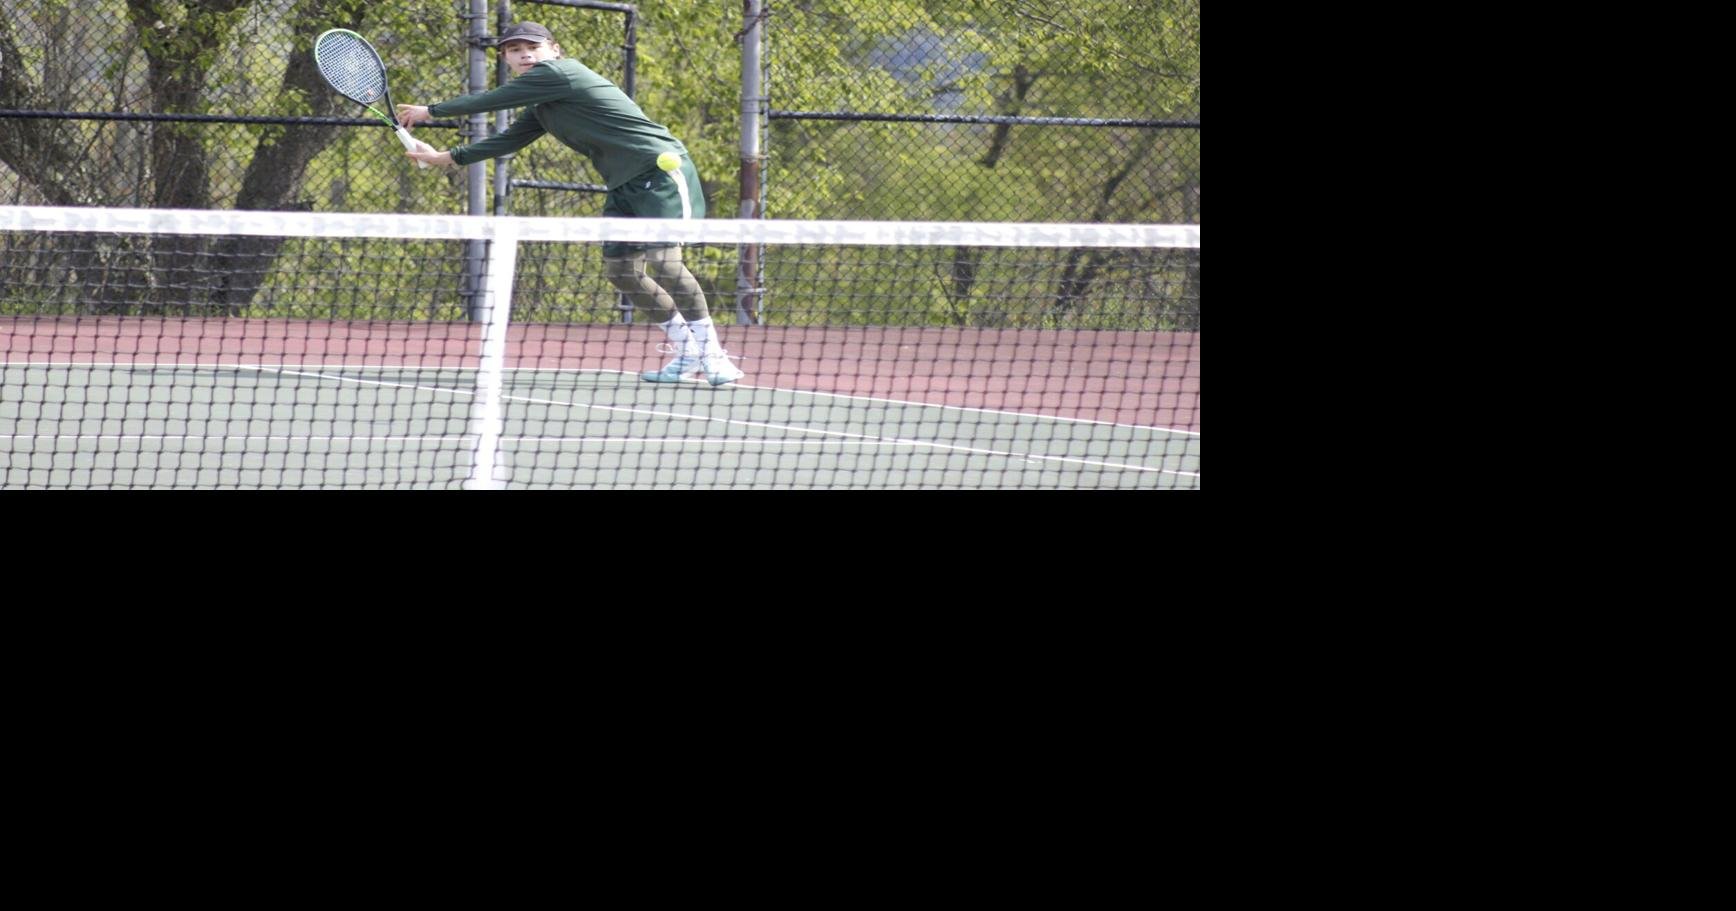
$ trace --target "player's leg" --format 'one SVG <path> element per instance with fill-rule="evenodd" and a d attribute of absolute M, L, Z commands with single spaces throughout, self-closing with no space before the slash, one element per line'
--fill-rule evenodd
<path fill-rule="evenodd" d="M 723 347 L 719 331 L 711 319 L 703 290 L 683 261 L 680 246 L 652 247 L 644 252 L 646 271 L 670 296 L 681 315 L 685 317 L 690 335 L 708 380 L 714 386 L 738 381 L 744 375 Z"/>
<path fill-rule="evenodd" d="M 644 245 L 610 241 L 603 244 L 606 277 L 611 284 L 625 294 L 636 311 L 657 325 L 669 339 L 667 351 L 673 358 L 659 370 L 641 374 L 641 378 L 650 382 L 679 382 L 685 379 L 696 379 L 702 363 L 701 349 L 694 347 L 686 321 L 670 294 L 647 274 Z M 633 217 L 639 214 L 637 195 L 647 189 L 637 180 L 609 192 L 602 213 L 605 217 Z"/>
<path fill-rule="evenodd" d="M 715 386 L 733 382 L 744 376 L 722 345 L 720 334 L 710 317 L 703 290 L 686 265 L 679 245 L 647 250 L 647 272 L 669 293 L 686 320 L 708 381 Z M 695 166 L 688 156 L 680 155 L 678 167 L 672 170 L 659 169 L 663 173 L 632 182 L 628 186 L 634 213 L 640 216 L 676 219 L 704 219 L 706 208 L 703 186 Z"/>
<path fill-rule="evenodd" d="M 659 370 L 642 374 L 642 379 L 653 382 L 679 382 L 685 377 L 691 378 L 701 369 L 703 349 L 695 345 L 689 326 L 670 294 L 648 275 L 645 251 L 611 244 L 605 255 L 605 274 L 611 285 L 626 294 L 635 311 L 656 324 L 667 336 L 672 359 Z"/>

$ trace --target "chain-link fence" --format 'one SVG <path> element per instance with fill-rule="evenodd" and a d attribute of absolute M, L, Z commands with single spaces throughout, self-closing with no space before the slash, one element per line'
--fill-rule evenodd
<path fill-rule="evenodd" d="M 883 0 L 770 3 L 764 90 L 768 129 L 764 203 L 769 218 L 1199 223 L 1200 219 L 1200 0 L 1166 0 L 1137 4 L 1102 0 L 902 3 Z"/>
<path fill-rule="evenodd" d="M 197 4 L 118 0 L 22 0 L 0 13 L 0 108 L 6 111 L 0 136 L 0 199 L 16 204 L 385 211 L 453 211 L 447 181 L 417 180 L 388 146 L 385 128 L 323 84 L 311 62 L 311 42 L 326 27 L 362 29 L 383 49 L 411 39 L 461 49 L 463 24 L 446 4 L 421 4 L 372 29 L 365 5 L 307 0 L 288 2 L 221 0 Z M 453 53 L 409 67 L 389 53 L 390 82 L 400 98 L 455 93 L 465 84 L 464 56 Z"/>
<path fill-rule="evenodd" d="M 640 15 L 637 6 L 610 3 L 576 4 L 569 0 L 501 0 L 489 6 L 495 35 L 511 22 L 526 20 L 545 24 L 557 38 L 564 55 L 577 58 L 588 67 L 622 87 L 630 95 L 637 95 L 637 64 Z M 540 216 L 600 216 L 606 191 L 583 157 L 556 141 L 538 142 L 504 159 L 505 166 L 492 168 L 492 212 Z M 490 59 L 490 86 L 503 84 L 511 76 L 495 54 Z M 502 111 L 490 116 L 493 132 L 505 130 L 513 113 Z"/>
<path fill-rule="evenodd" d="M 429 103 L 490 86 L 505 77 L 484 40 L 505 22 L 528 18 L 549 25 L 567 53 L 626 88 L 691 149 L 705 179 L 711 217 L 742 215 L 743 172 L 757 171 L 744 193 L 776 218 L 1200 222 L 1199 0 L 1027 2 L 872 0 L 693 0 L 624 4 L 571 0 L 452 0 L 398 4 L 359 0 L 18 0 L 0 8 L 0 201 L 11 204 L 575 215 L 599 214 L 598 177 L 580 156 L 555 142 L 539 142 L 490 168 L 491 183 L 462 172 L 416 172 L 380 124 L 320 81 L 310 55 L 314 36 L 333 27 L 359 30 L 382 51 L 395 101 Z M 442 148 L 474 139 L 466 123 L 447 122 L 421 129 L 420 136 Z M 763 129 L 759 148 L 743 151 L 743 104 Z M 745 92 L 744 55 L 758 51 L 758 91 Z M 753 9 L 762 12 L 759 30 L 746 28 Z M 495 130 L 511 115 L 489 118 Z"/>
<path fill-rule="evenodd" d="M 330 27 L 361 31 L 381 51 L 394 101 L 426 104 L 464 94 L 472 88 L 472 56 L 486 58 L 480 89 L 496 84 L 494 61 L 475 36 L 496 33 L 508 4 L 418 3 L 398 7 L 347 0 L 82 0 L 23 0 L 0 11 L 0 202 L 49 205 L 448 213 L 467 211 L 467 178 L 462 170 L 417 173 L 378 120 L 331 90 L 319 76 L 310 55 L 314 37 Z M 519 15 L 536 14 L 575 48 L 584 49 L 587 66 L 630 88 L 630 43 L 621 5 L 557 0 L 517 4 Z M 513 160 L 527 197 L 547 183 L 581 188 L 587 167 L 572 151 L 544 142 Z M 421 129 L 421 137 L 442 148 L 473 139 L 466 123 L 448 121 Z M 556 189 L 579 204 L 593 194 Z M 498 187 L 500 208 L 517 186 Z"/>

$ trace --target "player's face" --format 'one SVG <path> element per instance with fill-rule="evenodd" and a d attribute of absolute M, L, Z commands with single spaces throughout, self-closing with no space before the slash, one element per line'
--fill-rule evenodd
<path fill-rule="evenodd" d="M 558 54 L 551 42 L 511 41 L 500 47 L 500 52 L 514 75 L 521 75 L 541 61 L 555 58 Z"/>

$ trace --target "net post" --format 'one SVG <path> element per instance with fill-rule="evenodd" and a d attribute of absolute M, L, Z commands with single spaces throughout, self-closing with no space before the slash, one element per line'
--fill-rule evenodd
<path fill-rule="evenodd" d="M 468 490 L 495 490 L 504 487 L 495 474 L 503 425 L 502 404 L 502 382 L 507 331 L 510 324 L 511 299 L 518 247 L 517 228 L 512 218 L 494 219 L 493 240 L 489 242 L 486 272 L 486 291 L 483 297 L 483 337 L 470 418 L 470 432 L 477 440 L 472 472 L 463 487 Z"/>

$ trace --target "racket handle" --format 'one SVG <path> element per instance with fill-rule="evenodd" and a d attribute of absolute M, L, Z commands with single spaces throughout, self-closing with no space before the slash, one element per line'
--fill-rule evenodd
<path fill-rule="evenodd" d="M 396 135 L 407 150 L 413 151 L 417 150 L 416 140 L 411 135 L 404 127 L 400 126 L 395 128 Z M 424 162 L 418 160 L 416 163 L 418 168 L 425 169 L 429 166 Z"/>

